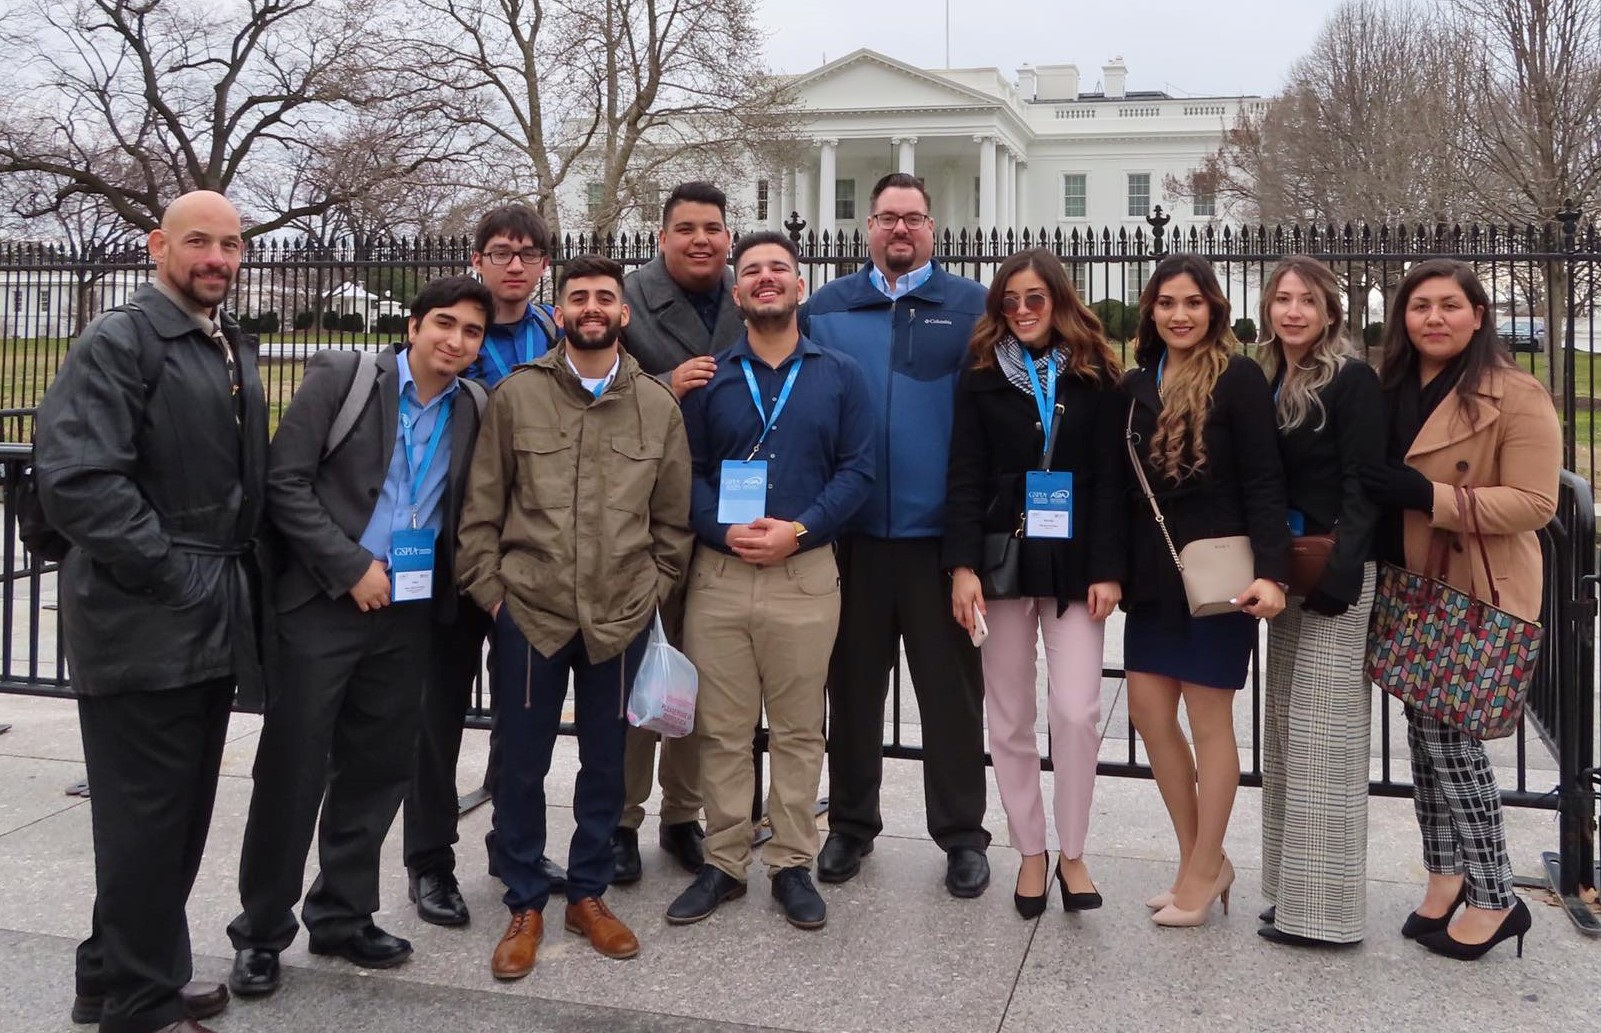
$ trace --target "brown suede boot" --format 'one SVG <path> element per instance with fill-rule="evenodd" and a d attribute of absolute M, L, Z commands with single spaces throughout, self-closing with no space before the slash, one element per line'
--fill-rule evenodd
<path fill-rule="evenodd" d="M 507 929 L 493 953 L 491 965 L 493 977 L 503 980 L 521 979 L 530 973 L 535 963 L 537 946 L 542 939 L 543 925 L 542 914 L 538 911 L 530 909 L 512 912 Z"/>
<path fill-rule="evenodd" d="M 635 957 L 639 951 L 639 941 L 626 925 L 614 915 L 599 897 L 587 897 L 568 905 L 565 914 L 565 927 L 567 931 L 586 936 L 597 951 L 607 957 L 620 960 Z"/>

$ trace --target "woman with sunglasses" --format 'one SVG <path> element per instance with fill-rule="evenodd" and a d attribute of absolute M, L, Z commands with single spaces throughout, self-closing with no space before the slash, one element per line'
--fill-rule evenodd
<path fill-rule="evenodd" d="M 1230 307 L 1208 262 L 1185 254 L 1159 262 L 1140 297 L 1136 358 L 1140 366 L 1124 379 L 1131 399 L 1129 441 L 1164 519 L 1160 527 L 1142 489 L 1130 498 L 1130 572 L 1125 595 L 1125 657 L 1130 717 L 1143 742 L 1179 845 L 1179 867 L 1170 889 L 1147 901 L 1159 926 L 1203 925 L 1216 898 L 1227 907 L 1234 872 L 1223 847 L 1240 773 L 1233 723 L 1234 693 L 1244 685 L 1261 618 L 1274 618 L 1283 608 L 1288 555 L 1284 472 L 1280 460 L 1271 392 L 1259 366 L 1237 353 L 1229 321 Z M 1174 553 L 1195 540 L 1248 535 L 1256 579 L 1238 587 L 1238 611 L 1193 618 Z M 1194 750 L 1177 721 L 1180 702 L 1186 709 Z"/>
<path fill-rule="evenodd" d="M 981 641 L 989 744 L 1012 843 L 1022 856 L 1014 903 L 1020 915 L 1033 919 L 1045 909 L 1051 877 L 1035 724 L 1038 698 L 1036 643 L 1043 636 L 1048 673 L 1047 713 L 1054 773 L 1054 815 L 1061 853 L 1054 874 L 1066 911 L 1098 908 L 1103 903 L 1083 859 L 1099 749 L 1104 621 L 1119 601 L 1124 573 L 1122 427 L 1123 397 L 1117 386 L 1119 368 L 1096 316 L 1078 299 L 1059 259 L 1046 249 L 1033 249 L 1010 256 L 997 270 L 971 341 L 972 361 L 958 388 L 948 479 L 944 555 L 953 577 L 952 607 L 955 620 Z M 1016 590 L 1001 598 L 986 598 L 981 580 L 987 535 L 1018 549 Z"/>
<path fill-rule="evenodd" d="M 1365 932 L 1370 715 L 1373 694 L 1363 668 L 1376 575 L 1371 555 L 1378 511 L 1361 486 L 1361 468 L 1382 461 L 1385 435 L 1379 384 L 1375 371 L 1353 354 L 1344 336 L 1339 287 L 1328 266 L 1302 255 L 1285 258 L 1264 284 L 1260 316 L 1267 333 L 1258 358 L 1272 387 L 1287 485 L 1291 534 L 1333 536 L 1334 546 L 1319 581 L 1271 622 L 1269 630 L 1263 751 L 1262 885 L 1270 905 L 1258 934 L 1275 943 L 1298 946 L 1336 946 L 1360 942 Z"/>

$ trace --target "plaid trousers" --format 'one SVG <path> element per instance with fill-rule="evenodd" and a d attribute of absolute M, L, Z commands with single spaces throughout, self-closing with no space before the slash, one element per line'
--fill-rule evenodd
<path fill-rule="evenodd" d="M 1421 828 L 1425 867 L 1434 874 L 1466 874 L 1468 905 L 1497 911 L 1510 908 L 1516 903 L 1499 790 L 1482 742 L 1406 706 L 1416 814 Z"/>

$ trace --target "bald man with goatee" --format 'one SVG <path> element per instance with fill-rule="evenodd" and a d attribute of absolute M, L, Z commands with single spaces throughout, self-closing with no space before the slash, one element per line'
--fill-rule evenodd
<path fill-rule="evenodd" d="M 35 468 L 44 515 L 71 546 L 62 564 L 59 607 L 90 781 L 96 888 L 91 934 L 78 948 L 73 1022 L 98 1024 L 102 1033 L 204 1033 L 199 1020 L 222 1011 L 229 998 L 225 986 L 191 984 L 192 958 L 185 910 L 206 842 L 233 695 L 260 692 L 254 617 L 257 591 L 253 555 L 265 491 L 267 438 L 265 401 L 253 347 L 222 307 L 245 250 L 238 211 L 221 195 L 199 190 L 174 200 L 148 242 L 157 275 L 127 302 L 99 316 L 74 343 L 37 412 Z"/>

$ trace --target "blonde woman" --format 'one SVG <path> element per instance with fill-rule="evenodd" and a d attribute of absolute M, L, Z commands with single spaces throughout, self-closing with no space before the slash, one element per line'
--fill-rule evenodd
<path fill-rule="evenodd" d="M 1130 498 L 1130 576 L 1124 590 L 1125 654 L 1131 719 L 1145 744 L 1152 770 L 1178 839 L 1180 863 L 1171 888 L 1148 901 L 1160 926 L 1203 925 L 1214 899 L 1222 899 L 1226 913 L 1234 871 L 1222 849 L 1240 773 L 1232 717 L 1234 693 L 1244 685 L 1260 618 L 1273 618 L 1283 609 L 1289 538 L 1272 396 L 1261 369 L 1239 354 L 1229 328 L 1229 306 L 1208 263 L 1194 256 L 1172 256 L 1159 263 L 1140 297 L 1135 370 L 1124 379 L 1131 398 L 1130 439 L 1177 550 L 1201 538 L 1249 535 L 1256 579 L 1240 587 L 1239 612 L 1191 618 L 1180 573 L 1144 497 Z M 1187 711 L 1194 749 L 1177 723 L 1180 702 Z"/>
<path fill-rule="evenodd" d="M 1336 543 L 1320 581 L 1269 624 L 1264 738 L 1263 891 L 1270 904 L 1258 934 L 1275 943 L 1297 946 L 1337 946 L 1358 943 L 1365 935 L 1365 879 L 1371 690 L 1363 668 L 1375 580 L 1372 556 L 1378 511 L 1361 486 L 1362 467 L 1383 462 L 1385 434 L 1382 401 L 1376 371 L 1352 354 L 1344 336 L 1338 284 L 1327 266 L 1301 255 L 1281 261 L 1264 285 L 1260 315 L 1267 332 L 1259 358 L 1273 391 L 1292 535 L 1332 535 Z"/>

